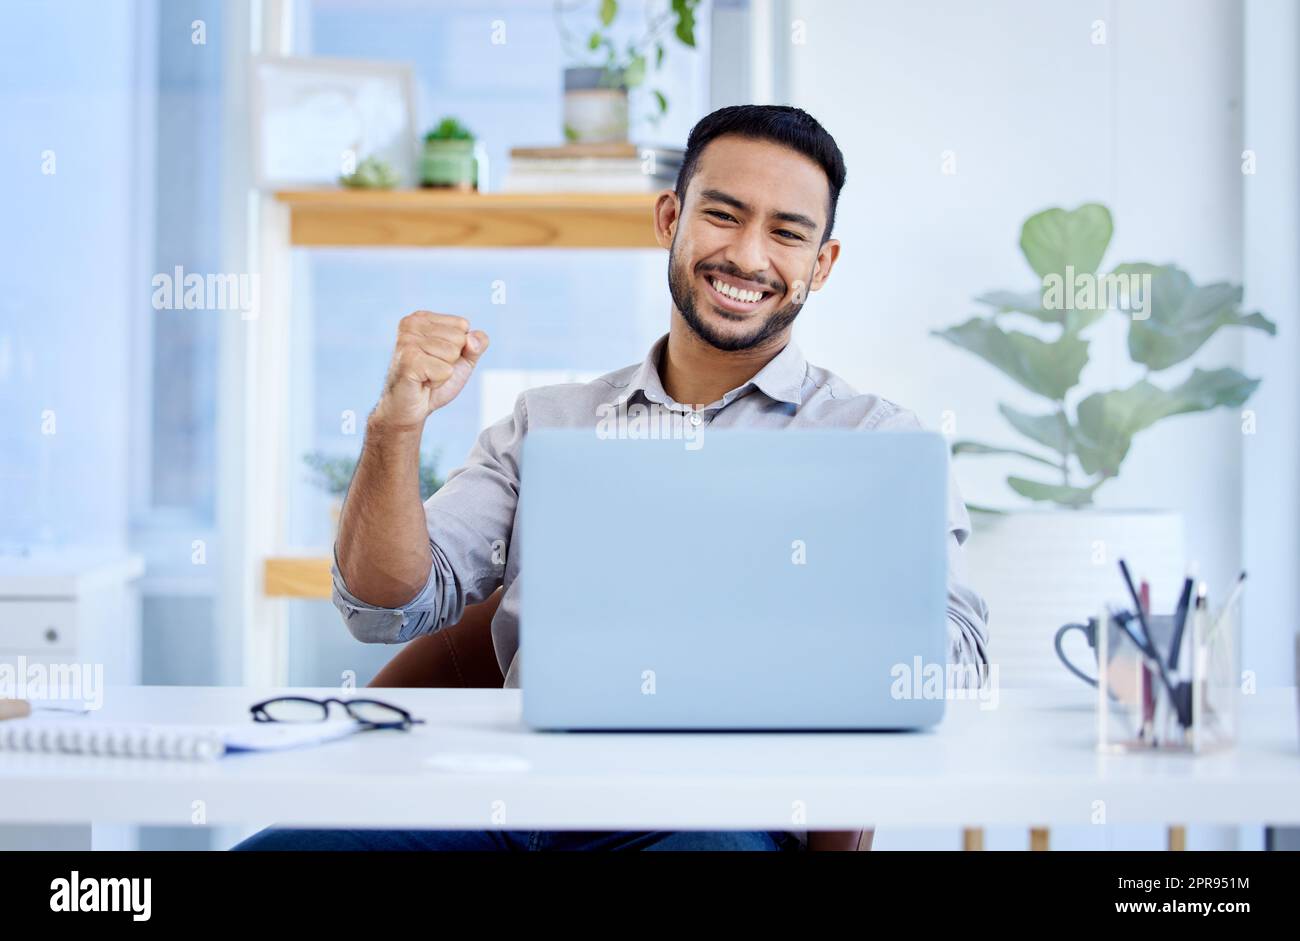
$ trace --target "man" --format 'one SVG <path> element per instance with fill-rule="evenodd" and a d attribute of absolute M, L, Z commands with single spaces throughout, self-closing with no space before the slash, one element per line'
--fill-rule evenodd
<path fill-rule="evenodd" d="M 459 316 L 420 311 L 402 319 L 384 391 L 368 422 L 364 448 L 341 516 L 334 569 L 335 602 L 354 636 L 368 642 L 399 643 L 458 622 L 466 605 L 484 601 L 501 585 L 505 590 L 491 629 L 506 687 L 520 686 L 518 560 L 507 551 L 518 536 L 516 513 L 522 440 L 531 427 L 595 427 L 611 407 L 667 410 L 697 426 L 774 428 L 829 427 L 869 430 L 919 428 L 915 415 L 876 395 L 859 394 L 829 371 L 806 363 L 790 334 L 809 292 L 821 289 L 837 261 L 841 244 L 830 237 L 846 171 L 834 139 L 802 109 L 777 106 L 736 106 L 710 113 L 692 129 L 675 189 L 660 194 L 653 214 L 657 241 L 670 250 L 668 278 L 673 305 L 669 333 L 653 345 L 645 360 L 592 381 L 529 390 L 517 398 L 513 414 L 484 430 L 467 460 L 423 506 L 419 500 L 418 459 L 423 426 L 429 415 L 459 395 L 488 345 L 488 337 Z M 296 831 L 270 830 L 243 844 L 250 847 L 562 848 L 785 848 L 799 845 L 784 833 L 588 833 Z M 951 567 L 948 599 L 949 659 L 978 672 L 987 667 L 985 602 L 960 582 L 960 548 L 969 533 L 969 519 L 955 484 L 948 505 Z"/>

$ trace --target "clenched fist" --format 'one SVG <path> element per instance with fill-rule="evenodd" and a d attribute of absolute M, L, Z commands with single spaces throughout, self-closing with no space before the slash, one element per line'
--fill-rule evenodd
<path fill-rule="evenodd" d="M 454 399 L 466 384 L 479 357 L 488 345 L 488 336 L 481 330 L 470 331 L 468 321 L 458 316 L 417 311 L 400 320 L 394 353 L 381 398 L 370 420 L 388 429 L 420 429 L 429 415 Z"/>

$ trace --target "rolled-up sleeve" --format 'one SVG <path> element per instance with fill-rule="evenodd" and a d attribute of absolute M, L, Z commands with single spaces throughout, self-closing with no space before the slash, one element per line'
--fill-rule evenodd
<path fill-rule="evenodd" d="M 957 521 L 950 524 L 948 552 L 948 659 L 950 664 L 963 666 L 962 670 L 950 671 L 958 688 L 973 688 L 981 686 L 988 674 L 988 608 L 984 598 L 967 583 L 964 544 L 970 532 L 969 516 L 957 485 L 950 476 L 950 503 L 955 504 L 950 510 L 950 521 L 956 515 Z"/>
<path fill-rule="evenodd" d="M 402 643 L 422 634 L 433 632 L 460 621 L 466 605 L 485 601 L 502 582 L 518 499 L 522 442 L 528 426 L 524 395 L 518 396 L 512 414 L 482 430 L 467 459 L 424 504 L 432 563 L 427 581 L 415 598 L 399 608 L 382 608 L 363 602 L 348 590 L 339 568 L 336 549 L 332 567 L 333 601 L 351 633 L 360 641 L 371 643 Z"/>
<path fill-rule="evenodd" d="M 967 581 L 964 545 L 971 532 L 970 516 L 952 470 L 951 455 L 948 457 L 948 561 L 947 594 L 948 663 L 963 669 L 949 670 L 949 677 L 956 688 L 973 688 L 981 686 L 988 675 L 988 632 L 989 612 L 985 600 Z M 901 408 L 875 426 L 879 430 L 925 430 L 914 412 Z"/>

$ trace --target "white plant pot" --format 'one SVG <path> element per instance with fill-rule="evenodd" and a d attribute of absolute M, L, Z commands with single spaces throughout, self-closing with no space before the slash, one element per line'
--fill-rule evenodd
<path fill-rule="evenodd" d="M 990 659 L 998 667 L 998 683 L 1007 688 L 1027 687 L 1084 688 L 1082 683 L 1062 666 L 1053 646 L 1057 629 L 1068 622 L 1086 622 L 1109 601 L 1130 609 L 1132 605 L 1117 562 L 1125 559 L 1136 584 L 1145 577 L 1150 583 L 1152 612 L 1173 612 L 1186 571 L 1182 514 L 1170 511 L 1026 510 L 1004 514 L 972 513 L 972 534 L 965 546 L 967 580 L 989 605 Z M 1063 643 L 1073 662 L 1092 676 L 1096 660 L 1079 631 L 1070 631 Z"/>
<path fill-rule="evenodd" d="M 611 87 L 602 67 L 575 67 L 564 70 L 563 120 L 567 133 L 573 135 L 571 143 L 598 143 L 627 141 L 629 132 L 629 108 L 628 89 L 621 84 L 623 73 L 617 73 L 618 85 Z"/>

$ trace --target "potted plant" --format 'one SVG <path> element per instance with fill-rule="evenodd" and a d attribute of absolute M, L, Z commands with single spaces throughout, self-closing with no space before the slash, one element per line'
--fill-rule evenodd
<path fill-rule="evenodd" d="M 396 187 L 400 181 L 398 173 L 387 161 L 372 155 L 360 161 L 353 173 L 339 177 L 339 182 L 348 188 L 361 189 L 390 189 Z"/>
<path fill-rule="evenodd" d="M 331 532 L 336 534 L 343 501 L 355 471 L 357 459 L 353 457 L 330 455 L 320 451 L 314 451 L 304 455 L 303 461 L 313 473 L 313 483 L 330 497 Z M 421 500 L 425 500 L 440 488 L 444 482 L 437 473 L 438 454 L 421 454 L 419 472 Z"/>
<path fill-rule="evenodd" d="M 469 190 L 476 189 L 478 184 L 477 161 L 475 155 L 475 138 L 472 132 L 454 117 L 447 117 L 425 135 L 423 149 L 420 161 L 420 177 L 422 186 Z"/>
<path fill-rule="evenodd" d="M 660 13 L 648 13 L 645 27 L 623 42 L 615 34 L 626 33 L 617 0 L 600 0 L 595 5 L 595 22 L 590 31 L 569 29 L 568 16 L 584 5 L 555 0 L 556 19 L 566 56 L 574 64 L 564 72 L 564 135 L 567 142 L 592 143 L 627 141 L 629 121 L 628 92 L 644 85 L 650 72 L 659 73 L 665 59 L 670 34 L 688 48 L 695 48 L 695 14 L 700 0 L 673 0 Z M 669 102 L 662 89 L 654 88 L 649 90 L 655 106 L 647 118 L 656 123 L 668 112 Z"/>
<path fill-rule="evenodd" d="M 999 402 L 998 410 L 1022 440 L 1006 445 L 956 439 L 953 455 L 1004 455 L 1026 463 L 1027 472 L 1006 478 L 1012 492 L 1043 505 L 1040 511 L 1005 512 L 972 506 L 973 533 L 966 553 L 971 581 L 984 594 L 995 622 L 991 640 L 1003 664 L 1002 681 L 1013 685 L 1066 675 L 1046 665 L 1054 662 L 1051 640 L 1057 626 L 1092 615 L 1117 591 L 1116 559 L 1123 556 L 1151 578 L 1155 605 L 1169 604 L 1184 575 L 1183 523 L 1179 513 L 1159 510 L 1101 511 L 1092 508 L 1095 493 L 1119 473 L 1136 435 L 1173 416 L 1243 405 L 1261 382 L 1228 367 L 1207 370 L 1198 367 L 1179 382 L 1157 376 L 1189 359 L 1222 327 L 1243 327 L 1275 334 L 1276 325 L 1261 314 L 1241 311 L 1242 287 L 1226 283 L 1197 284 L 1177 265 L 1128 262 L 1098 274 L 1113 232 L 1111 213 L 1100 204 L 1086 204 L 1072 211 L 1052 207 L 1030 217 L 1022 226 L 1019 246 L 1040 284 L 1030 291 L 990 291 L 975 298 L 985 312 L 933 334 L 985 360 L 1043 401 L 1041 407 L 1029 412 Z M 1107 316 L 1126 318 L 1128 355 L 1144 372 L 1134 384 L 1112 389 L 1082 389 L 1079 378 L 1089 359 L 1089 329 Z"/>

